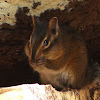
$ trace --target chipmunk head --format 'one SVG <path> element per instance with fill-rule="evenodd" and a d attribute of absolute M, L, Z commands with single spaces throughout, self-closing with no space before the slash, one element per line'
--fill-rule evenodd
<path fill-rule="evenodd" d="M 45 22 L 41 22 L 38 20 L 34 20 L 34 17 L 33 20 L 33 24 L 34 28 L 31 37 L 30 35 L 30 39 L 27 43 L 25 47 L 25 52 L 29 59 L 32 60 L 37 60 L 43 57 L 46 59 L 51 60 L 55 60 L 62 56 L 63 55 L 63 51 L 61 41 L 63 41 L 59 38 L 61 38 L 61 35 L 60 30 L 58 25 L 58 21 L 57 17 L 53 17 L 49 22 L 50 23 Z"/>

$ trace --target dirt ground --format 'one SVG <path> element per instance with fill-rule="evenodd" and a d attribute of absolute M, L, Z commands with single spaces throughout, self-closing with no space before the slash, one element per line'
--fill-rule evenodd
<path fill-rule="evenodd" d="M 31 17 L 29 17 L 25 14 L 27 11 L 26 7 L 23 12 L 20 8 L 18 12 L 16 15 L 17 21 L 16 26 L 11 27 L 11 26 L 5 24 L 1 26 L 3 29 L 0 29 L 0 85 L 1 87 L 15 85 L 26 83 L 33 83 L 37 81 L 38 81 L 38 77 L 37 77 L 34 76 L 36 75 L 37 76 L 37 73 L 35 74 L 33 75 L 33 73 L 31 67 L 29 66 L 27 58 L 24 52 L 24 47 L 26 42 L 29 38 L 30 35 L 32 31 L 32 22 Z M 52 11 L 47 11 L 41 15 L 40 19 L 43 20 L 48 20 L 54 16 L 56 16 L 58 17 L 60 22 L 63 23 L 67 23 L 74 28 L 81 32 L 82 35 L 86 42 L 88 50 L 89 56 L 91 58 L 100 63 L 100 1 L 98 0 L 84 0 L 83 2 L 77 3 L 76 0 L 74 1 L 76 2 L 72 2 L 72 4 L 68 5 L 70 6 L 65 8 L 67 9 L 63 11 L 55 10 L 57 11 L 51 10 Z M 69 12 L 68 13 L 68 8 L 70 8 L 73 7 L 73 9 Z M 36 79 L 34 82 L 34 77 Z M 21 17 L 19 16 L 23 16 L 23 18 Z"/>

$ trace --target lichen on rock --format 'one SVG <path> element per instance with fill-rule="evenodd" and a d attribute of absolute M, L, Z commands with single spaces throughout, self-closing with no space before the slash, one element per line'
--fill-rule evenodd
<path fill-rule="evenodd" d="M 47 10 L 53 9 L 57 9 L 64 10 L 64 9 L 69 2 L 69 0 L 54 0 L 56 1 L 52 0 L 0 0 L 0 25 L 4 23 L 9 23 L 7 24 L 14 25 L 16 23 L 16 19 L 15 15 L 18 10 L 18 8 L 20 8 L 27 7 L 29 10 L 30 11 L 26 14 L 29 15 L 34 15 L 39 16 L 39 15 Z M 39 6 L 38 4 L 35 8 L 33 7 L 37 4 L 35 3 L 39 3 Z"/>

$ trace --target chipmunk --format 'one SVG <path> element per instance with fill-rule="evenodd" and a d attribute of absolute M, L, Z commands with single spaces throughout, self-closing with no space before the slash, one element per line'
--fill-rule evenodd
<path fill-rule="evenodd" d="M 53 17 L 48 23 L 44 21 L 34 20 L 34 17 L 33 20 L 33 27 L 34 25 L 33 31 L 30 37 L 30 40 L 26 43 L 25 48 L 25 52 L 28 57 L 29 63 L 32 68 L 40 74 L 40 79 L 43 84 L 51 84 L 53 87 L 61 89 L 68 88 L 68 87 L 75 88 L 79 89 L 80 88 L 84 85 L 85 81 L 85 77 L 88 64 L 88 62 L 87 49 L 84 41 L 79 33 L 67 25 L 66 24 L 58 25 L 58 19 L 57 17 Z"/>

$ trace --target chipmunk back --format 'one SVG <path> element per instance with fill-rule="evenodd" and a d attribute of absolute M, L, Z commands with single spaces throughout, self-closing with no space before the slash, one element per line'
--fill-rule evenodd
<path fill-rule="evenodd" d="M 43 84 L 51 84 L 56 88 L 63 89 L 68 87 L 75 88 L 80 88 L 84 85 L 85 81 L 85 77 L 88 64 L 87 50 L 85 44 L 85 43 L 81 36 L 78 32 L 74 30 L 70 27 L 65 24 L 61 25 L 58 25 L 58 19 L 55 17 L 54 17 L 48 22 L 50 23 L 45 22 L 41 22 L 37 20 L 37 21 L 33 19 L 33 23 L 34 27 L 32 34 L 30 37 L 30 39 L 27 43 L 25 47 L 25 52 L 28 57 L 30 66 L 36 71 L 40 74 L 40 79 Z"/>

